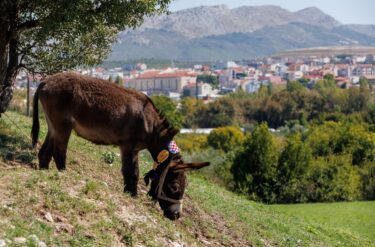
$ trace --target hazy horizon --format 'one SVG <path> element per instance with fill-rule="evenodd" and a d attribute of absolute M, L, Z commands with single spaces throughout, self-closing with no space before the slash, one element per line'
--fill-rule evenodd
<path fill-rule="evenodd" d="M 375 0 L 346 1 L 334 0 L 326 0 L 282 0 L 284 1 L 276 0 L 198 0 L 176 0 L 171 3 L 170 8 L 171 11 L 176 11 L 195 7 L 204 6 L 225 5 L 230 8 L 234 8 L 244 6 L 274 5 L 275 5 L 294 12 L 309 7 L 317 7 L 327 14 L 329 14 L 343 24 L 375 24 L 375 15 L 371 14 L 371 9 L 375 9 Z"/>

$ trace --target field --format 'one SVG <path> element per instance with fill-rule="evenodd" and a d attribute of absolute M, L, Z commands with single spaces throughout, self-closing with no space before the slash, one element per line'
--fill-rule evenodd
<path fill-rule="evenodd" d="M 374 200 L 369 202 L 351 202 L 329 203 L 304 204 L 286 205 L 279 205 L 269 206 L 273 209 L 278 212 L 284 213 L 292 217 L 297 217 L 308 222 L 314 222 L 346 231 L 356 233 L 360 236 L 366 237 L 375 242 L 375 204 Z"/>
<path fill-rule="evenodd" d="M 279 57 L 308 56 L 330 56 L 346 54 L 347 55 L 360 55 L 365 56 L 369 54 L 371 54 L 375 55 L 375 47 L 357 46 L 335 46 L 331 47 L 320 47 L 310 48 L 300 49 L 290 50 L 284 51 L 274 55 L 275 57 Z"/>
<path fill-rule="evenodd" d="M 37 246 L 36 238 L 50 246 L 374 246 L 374 209 L 375 203 L 371 202 L 273 206 L 253 202 L 244 197 L 235 194 L 205 179 L 198 173 L 190 174 L 188 188 L 184 203 L 184 210 L 182 219 L 172 222 L 164 218 L 158 207 L 146 195 L 147 187 L 140 181 L 140 197 L 132 198 L 123 192 L 119 157 L 115 156 L 115 161 L 110 165 L 103 162 L 103 154 L 110 152 L 118 153 L 117 148 L 108 146 L 97 146 L 73 135 L 69 144 L 67 171 L 58 173 L 52 162 L 50 171 L 36 171 L 36 150 L 31 149 L 28 136 L 31 128 L 31 119 L 14 112 L 9 112 L 0 119 L 0 240 L 7 240 L 13 246 L 15 237 L 25 237 L 27 246 Z M 140 162 L 143 175 L 151 165 L 148 153 L 142 153 Z M 42 124 L 42 141 L 46 126 Z"/>

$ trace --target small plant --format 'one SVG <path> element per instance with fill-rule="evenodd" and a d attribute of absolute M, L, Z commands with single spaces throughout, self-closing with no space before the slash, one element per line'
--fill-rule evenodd
<path fill-rule="evenodd" d="M 129 246 L 133 246 L 134 245 L 134 241 L 133 236 L 129 233 L 128 233 L 124 235 L 122 239 L 125 244 Z"/>
<path fill-rule="evenodd" d="M 108 151 L 104 153 L 103 156 L 103 160 L 108 164 L 113 164 L 113 163 L 115 160 L 116 154 L 114 152 Z"/>

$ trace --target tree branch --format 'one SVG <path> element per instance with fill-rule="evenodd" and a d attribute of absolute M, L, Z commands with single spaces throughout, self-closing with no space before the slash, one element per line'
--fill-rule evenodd
<path fill-rule="evenodd" d="M 26 21 L 22 23 L 21 23 L 17 26 L 17 30 L 19 30 L 30 29 L 38 26 L 39 24 L 39 20 L 29 20 L 27 21 Z"/>

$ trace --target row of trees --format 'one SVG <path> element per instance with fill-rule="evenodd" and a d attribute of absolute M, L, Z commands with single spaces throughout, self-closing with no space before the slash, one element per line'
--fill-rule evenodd
<path fill-rule="evenodd" d="M 335 83 L 331 75 L 327 75 L 324 80 L 317 82 L 311 90 L 304 86 L 303 82 L 294 81 L 288 83 L 286 89 L 277 91 L 270 86 L 261 88 L 257 94 L 248 94 L 241 91 L 220 99 L 208 104 L 203 104 L 202 100 L 198 100 L 191 98 L 186 98 L 181 101 L 179 105 L 167 99 L 157 100 L 163 96 L 152 97 L 154 101 L 164 101 L 167 105 L 155 103 L 168 117 L 173 118 L 172 122 L 175 126 L 192 128 L 199 127 L 216 127 L 233 125 L 237 125 L 246 127 L 254 124 L 254 123 L 267 122 L 270 128 L 277 128 L 285 125 L 289 121 L 293 120 L 298 120 L 299 124 L 304 125 L 311 121 L 322 121 L 326 120 L 341 121 L 348 119 L 355 122 L 365 122 L 369 124 L 375 124 L 375 106 L 374 102 L 371 98 L 371 88 L 365 78 L 361 78 L 360 87 L 352 87 L 348 89 L 338 88 Z M 173 110 L 169 111 L 168 105 L 174 105 Z M 173 121 L 178 118 L 177 122 Z"/>
<path fill-rule="evenodd" d="M 359 124 L 327 122 L 321 125 L 311 126 L 310 130 L 304 133 L 299 132 L 284 137 L 276 136 L 271 134 L 266 123 L 259 125 L 245 137 L 240 130 L 233 127 L 218 128 L 208 136 L 207 145 L 225 151 L 221 154 L 226 157 L 220 165 L 218 176 L 223 176 L 227 179 L 230 172 L 230 181 L 226 181 L 227 184 L 233 184 L 233 189 L 246 194 L 252 199 L 263 201 L 269 203 L 313 202 L 364 199 L 375 199 L 375 135 Z"/>

